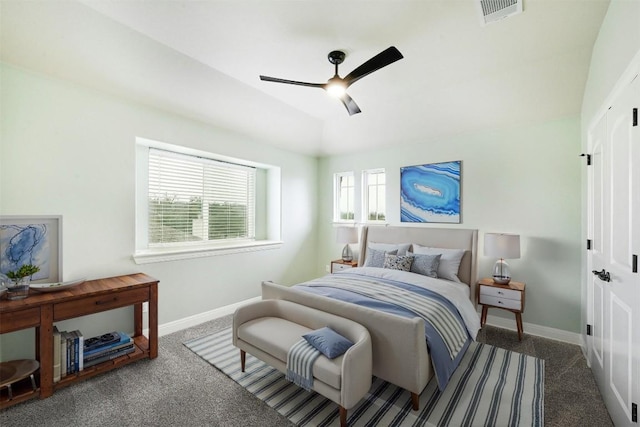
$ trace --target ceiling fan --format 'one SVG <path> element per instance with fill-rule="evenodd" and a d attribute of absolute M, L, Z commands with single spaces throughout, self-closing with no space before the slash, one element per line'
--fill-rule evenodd
<path fill-rule="evenodd" d="M 350 115 L 361 113 L 360 109 L 353 99 L 346 93 L 346 89 L 351 85 L 363 77 L 388 65 L 403 58 L 403 55 L 393 45 L 362 64 L 342 79 L 338 74 L 338 65 L 344 61 L 346 54 L 341 51 L 333 51 L 328 54 L 328 58 L 329 62 L 335 65 L 335 75 L 325 83 L 312 83 L 282 79 L 260 75 L 261 80 L 266 81 L 312 87 L 321 88 L 327 91 L 331 95 L 341 100 Z"/>

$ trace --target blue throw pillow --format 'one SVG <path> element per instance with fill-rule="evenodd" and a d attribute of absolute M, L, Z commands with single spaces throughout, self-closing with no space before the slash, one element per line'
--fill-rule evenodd
<path fill-rule="evenodd" d="M 324 327 L 322 328 L 303 335 L 303 338 L 312 346 L 318 350 L 328 358 L 331 359 L 338 357 L 347 351 L 353 344 L 352 342 L 328 327 Z"/>

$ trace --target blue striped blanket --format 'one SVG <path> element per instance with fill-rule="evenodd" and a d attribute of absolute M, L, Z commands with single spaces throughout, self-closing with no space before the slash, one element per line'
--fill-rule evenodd
<path fill-rule="evenodd" d="M 425 320 L 425 335 L 440 390 L 444 389 L 469 345 L 471 338 L 456 307 L 445 298 L 437 293 L 419 286 L 387 279 L 356 274 L 347 275 L 329 275 L 296 285 L 298 289 L 394 314 L 412 318 L 418 316 Z"/>
<path fill-rule="evenodd" d="M 313 387 L 313 365 L 315 361 L 322 353 L 313 347 L 303 338 L 294 344 L 289 350 L 287 356 L 287 370 L 285 378 L 308 391 Z"/>

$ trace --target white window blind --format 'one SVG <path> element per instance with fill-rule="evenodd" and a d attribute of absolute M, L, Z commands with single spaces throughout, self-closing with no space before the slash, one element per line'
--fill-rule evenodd
<path fill-rule="evenodd" d="M 149 152 L 148 216 L 148 235 L 149 247 L 170 246 L 187 243 L 200 244 L 233 240 L 255 240 L 255 197 L 256 169 L 251 167 L 151 148 Z"/>

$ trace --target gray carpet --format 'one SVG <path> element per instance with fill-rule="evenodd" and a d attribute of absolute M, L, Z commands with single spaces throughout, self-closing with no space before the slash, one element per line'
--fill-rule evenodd
<path fill-rule="evenodd" d="M 232 319 L 229 316 L 160 338 L 159 357 L 152 361 L 141 361 L 79 383 L 56 392 L 51 398 L 25 402 L 0 412 L 0 425 L 4 427 L 15 426 L 254 426 L 293 426 L 289 421 L 184 346 L 182 342 L 229 327 Z M 551 340 L 525 335 L 522 342 L 518 341 L 516 332 L 485 326 L 479 337 L 479 341 L 545 359 L 545 426 L 612 426 L 611 422 L 593 378 L 579 347 Z"/>

